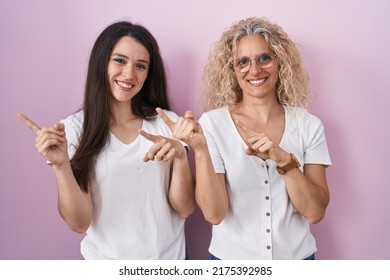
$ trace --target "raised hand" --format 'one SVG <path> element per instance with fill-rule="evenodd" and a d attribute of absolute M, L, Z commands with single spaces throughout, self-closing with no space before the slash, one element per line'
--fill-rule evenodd
<path fill-rule="evenodd" d="M 153 160 L 155 159 L 159 161 L 164 160 L 162 161 L 167 161 L 173 158 L 182 158 L 186 157 L 186 151 L 183 145 L 179 141 L 172 139 L 167 138 L 160 135 L 154 135 L 144 131 L 140 129 L 139 132 L 140 135 L 153 142 L 154 144 L 145 155 L 144 162 L 148 162 L 149 160 Z"/>
<path fill-rule="evenodd" d="M 41 128 L 26 116 L 22 114 L 18 114 L 18 116 L 36 135 L 35 146 L 38 152 L 47 160 L 54 165 L 61 165 L 67 160 L 69 160 L 67 152 L 67 141 L 65 135 L 65 128 L 63 123 L 57 123 L 52 126 L 46 126 Z"/>
<path fill-rule="evenodd" d="M 286 152 L 279 147 L 279 146 L 275 144 L 273 140 L 263 133 L 259 133 L 251 129 L 241 122 L 241 121 L 237 120 L 235 122 L 240 129 L 246 134 L 247 138 L 244 139 L 248 146 L 248 149 L 246 150 L 246 154 L 256 156 L 264 160 L 270 159 L 278 163 L 282 159 L 282 154 Z"/>
<path fill-rule="evenodd" d="M 195 151 L 201 144 L 205 145 L 206 141 L 201 127 L 191 111 L 186 111 L 183 117 L 181 117 L 175 122 L 169 118 L 161 108 L 155 109 L 161 118 L 167 125 L 171 130 L 174 138 L 182 141 L 189 145 Z"/>

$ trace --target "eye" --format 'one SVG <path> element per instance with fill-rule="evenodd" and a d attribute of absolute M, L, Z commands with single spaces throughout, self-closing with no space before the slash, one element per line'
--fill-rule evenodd
<path fill-rule="evenodd" d="M 137 63 L 136 66 L 137 69 L 144 70 L 148 70 L 148 65 L 144 63 Z"/>
<path fill-rule="evenodd" d="M 235 66 L 243 66 L 249 63 L 250 59 L 247 57 L 239 57 L 241 58 L 237 58 L 235 61 Z"/>
<path fill-rule="evenodd" d="M 267 63 L 271 61 L 272 61 L 273 57 L 271 54 L 265 53 L 263 54 L 261 54 L 256 57 L 256 61 L 259 63 Z"/>
<path fill-rule="evenodd" d="M 119 58 L 114 58 L 114 61 L 118 62 L 120 64 L 124 64 L 127 62 L 123 59 Z"/>

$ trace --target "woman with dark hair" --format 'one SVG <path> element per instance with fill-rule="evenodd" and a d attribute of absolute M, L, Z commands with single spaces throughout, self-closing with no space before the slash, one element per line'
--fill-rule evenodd
<path fill-rule="evenodd" d="M 186 255 L 185 249 L 184 220 L 194 211 L 194 183 L 188 161 L 186 145 L 171 138 L 171 131 L 158 114 L 167 114 L 176 121 L 179 117 L 170 110 L 164 67 L 157 42 L 150 32 L 142 26 L 125 21 L 121 21 L 108 26 L 96 40 L 90 56 L 84 96 L 84 103 L 81 110 L 52 126 L 40 128 L 23 114 L 18 115 L 37 135 L 36 148 L 46 159 L 53 168 L 58 184 L 58 206 L 60 214 L 72 230 L 86 235 L 81 244 L 81 252 L 85 259 L 184 259 Z"/>

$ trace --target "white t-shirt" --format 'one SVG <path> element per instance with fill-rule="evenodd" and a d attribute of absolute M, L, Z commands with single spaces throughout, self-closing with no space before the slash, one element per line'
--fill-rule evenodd
<path fill-rule="evenodd" d="M 85 259 L 185 259 L 185 250 L 184 221 L 170 206 L 168 200 L 168 193 L 172 164 L 172 160 L 167 162 L 154 160 L 144 163 L 143 158 L 153 143 L 140 135 L 130 144 L 125 144 L 110 133 L 109 142 L 96 161 L 95 171 L 92 175 L 91 189 L 94 216 L 84 238 L 81 243 L 81 253 Z M 84 115 L 82 111 L 63 119 L 65 126 L 69 157 L 73 157 L 81 134 Z M 171 137 L 171 131 L 158 115 L 154 120 L 143 120 L 142 129 L 149 133 Z M 171 119 L 175 120 L 179 117 L 173 112 L 165 111 Z"/>
<path fill-rule="evenodd" d="M 289 199 L 284 182 L 283 177 L 277 173 L 275 161 L 270 160 L 264 161 L 256 156 L 248 156 L 245 152 L 247 146 L 237 130 L 227 107 L 223 107 L 203 114 L 199 121 L 205 134 L 214 167 L 216 173 L 225 173 L 227 189 L 230 203 L 227 215 L 221 223 L 213 226 L 211 243 L 209 249 L 210 253 L 221 259 L 303 259 L 316 252 L 316 242 L 310 231 L 310 225 L 306 220 L 294 207 Z M 285 107 L 285 130 L 279 146 L 288 152 L 294 153 L 302 165 L 301 170 L 304 164 L 320 164 L 328 166 L 331 162 L 325 138 L 323 126 L 320 120 L 303 109 L 291 109 L 291 111 Z"/>

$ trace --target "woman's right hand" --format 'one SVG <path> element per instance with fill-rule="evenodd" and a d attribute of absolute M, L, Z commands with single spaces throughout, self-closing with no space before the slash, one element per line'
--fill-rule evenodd
<path fill-rule="evenodd" d="M 196 151 L 198 148 L 207 146 L 206 139 L 204 135 L 201 127 L 199 123 L 195 118 L 192 111 L 185 112 L 184 116 L 179 118 L 176 123 L 168 117 L 162 109 L 158 108 L 156 110 L 160 117 L 167 125 L 171 130 L 174 138 L 184 142 L 190 146 L 192 150 Z"/>
<path fill-rule="evenodd" d="M 67 161 L 69 161 L 67 150 L 67 142 L 65 134 L 65 127 L 63 123 L 57 123 L 52 126 L 46 126 L 41 128 L 26 116 L 22 114 L 18 114 L 18 116 L 36 135 L 35 147 L 40 154 L 48 161 L 53 165 L 57 166 L 61 166 Z"/>

